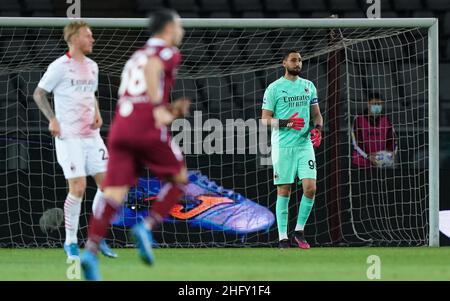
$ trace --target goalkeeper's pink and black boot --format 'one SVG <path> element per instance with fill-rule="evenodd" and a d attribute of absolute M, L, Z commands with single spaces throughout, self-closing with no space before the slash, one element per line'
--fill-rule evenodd
<path fill-rule="evenodd" d="M 293 237 L 294 242 L 298 245 L 299 248 L 304 249 L 310 249 L 310 245 L 309 245 L 304 236 L 304 231 L 295 231 Z"/>

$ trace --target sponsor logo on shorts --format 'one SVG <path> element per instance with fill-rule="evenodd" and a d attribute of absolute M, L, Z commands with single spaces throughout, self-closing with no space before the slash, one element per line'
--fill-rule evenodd
<path fill-rule="evenodd" d="M 76 166 L 72 163 L 71 162 L 70 168 L 72 172 L 75 172 L 76 168 Z"/>

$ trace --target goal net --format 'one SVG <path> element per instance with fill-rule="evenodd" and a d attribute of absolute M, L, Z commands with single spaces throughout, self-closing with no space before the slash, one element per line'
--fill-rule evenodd
<path fill-rule="evenodd" d="M 260 124 L 262 100 L 265 88 L 285 73 L 281 64 L 283 52 L 292 48 L 300 50 L 303 60 L 302 77 L 312 81 L 317 88 L 320 108 L 324 118 L 324 139 L 316 154 L 318 177 L 315 204 L 305 229 L 307 240 L 314 246 L 337 245 L 428 245 L 430 238 L 430 212 L 429 121 L 428 27 L 367 26 L 360 20 L 362 27 L 337 25 L 321 28 L 288 25 L 254 26 L 227 23 L 223 26 L 213 25 L 214 20 L 205 20 L 198 26 L 186 19 L 186 34 L 181 49 L 183 60 L 172 95 L 173 99 L 184 96 L 193 100 L 189 118 L 176 121 L 172 126 L 174 139 L 184 151 L 191 182 L 187 193 L 200 189 L 196 198 L 185 197 L 154 236 L 160 246 L 270 246 L 277 242 L 277 231 L 274 219 L 276 194 L 270 157 L 270 131 Z M 48 123 L 33 101 L 32 94 L 48 65 L 67 51 L 60 26 L 48 19 L 35 26 L 14 26 L 3 20 L 0 32 L 0 246 L 61 246 L 64 239 L 64 228 L 58 208 L 62 209 L 67 191 L 65 180 L 56 159 L 54 143 L 48 131 Z M 90 57 L 98 63 L 100 70 L 98 97 L 104 123 L 101 133 L 105 140 L 116 103 L 121 71 L 126 61 L 135 50 L 143 45 L 148 37 L 143 19 L 138 27 L 117 18 L 114 25 L 105 25 L 99 20 L 92 22 L 95 41 L 94 52 Z M 367 116 L 368 95 L 373 92 L 379 93 L 382 103 L 382 115 L 392 125 L 396 148 L 393 165 L 381 167 L 354 165 L 355 145 L 351 138 L 356 118 Z M 128 228 L 145 214 L 159 188 L 159 182 L 147 171 L 142 176 L 139 185 L 131 190 L 122 212 L 115 221 L 108 235 L 109 242 L 115 246 L 131 246 Z M 96 186 L 90 178 L 82 210 L 79 235 L 81 243 L 86 239 L 87 225 Z M 302 193 L 301 186 L 296 183 L 290 200 L 289 229 L 293 232 Z"/>

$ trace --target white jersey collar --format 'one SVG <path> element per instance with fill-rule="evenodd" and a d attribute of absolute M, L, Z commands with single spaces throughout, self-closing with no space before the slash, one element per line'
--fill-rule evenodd
<path fill-rule="evenodd" d="M 148 40 L 146 44 L 149 46 L 165 46 L 167 45 L 166 41 L 162 40 L 164 39 L 156 38 L 152 38 L 148 39 Z"/>

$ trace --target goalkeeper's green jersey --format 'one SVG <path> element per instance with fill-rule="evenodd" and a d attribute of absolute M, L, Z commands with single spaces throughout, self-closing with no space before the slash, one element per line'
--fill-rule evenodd
<path fill-rule="evenodd" d="M 303 117 L 306 126 L 299 131 L 288 128 L 273 128 L 272 135 L 271 141 L 272 147 L 286 148 L 287 147 L 298 147 L 310 143 L 310 130 L 309 126 L 310 118 L 310 106 L 318 103 L 317 91 L 315 86 L 311 81 L 301 78 L 294 81 L 288 80 L 284 76 L 279 79 L 271 83 L 267 88 L 264 95 L 262 109 L 273 111 L 273 118 L 280 119 L 287 119 L 298 111 L 297 117 Z"/>

